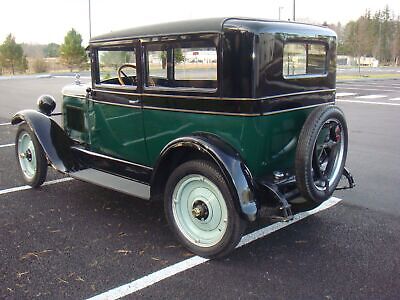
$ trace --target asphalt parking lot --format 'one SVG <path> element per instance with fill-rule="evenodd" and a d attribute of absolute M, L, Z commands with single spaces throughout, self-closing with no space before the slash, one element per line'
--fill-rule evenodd
<path fill-rule="evenodd" d="M 35 99 L 42 93 L 54 94 L 60 103 L 60 87 L 74 80 L 70 78 L 27 78 L 0 82 L 0 299 L 85 299 L 96 296 L 100 299 L 114 299 L 124 295 L 129 299 L 208 299 L 399 299 L 400 281 L 400 192 L 400 80 L 371 80 L 339 82 L 337 88 L 338 104 L 344 111 L 348 120 L 350 145 L 347 163 L 357 181 L 357 187 L 350 191 L 337 192 L 329 205 L 308 215 L 300 215 L 294 224 L 274 225 L 263 219 L 250 226 L 246 239 L 252 242 L 237 249 L 226 259 L 209 261 L 193 256 L 177 243 L 168 228 L 160 204 L 147 202 L 89 184 L 70 179 L 49 169 L 48 184 L 37 190 L 26 189 L 18 172 L 13 143 L 16 129 L 8 124 L 12 113 L 20 109 L 35 107 Z"/>

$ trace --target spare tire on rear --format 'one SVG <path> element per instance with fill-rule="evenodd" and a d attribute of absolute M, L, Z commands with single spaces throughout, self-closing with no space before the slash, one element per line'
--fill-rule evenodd
<path fill-rule="evenodd" d="M 297 186 L 301 194 L 311 206 L 317 206 L 330 197 L 336 189 L 342 175 L 346 160 L 348 144 L 348 137 L 347 124 L 342 110 L 333 105 L 318 107 L 309 115 L 304 124 L 300 134 L 296 151 L 295 168 Z"/>

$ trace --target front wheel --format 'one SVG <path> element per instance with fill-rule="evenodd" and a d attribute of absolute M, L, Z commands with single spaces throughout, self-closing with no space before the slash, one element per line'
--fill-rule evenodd
<path fill-rule="evenodd" d="M 47 172 L 47 160 L 44 152 L 42 148 L 35 135 L 27 124 L 25 122 L 19 126 L 16 137 L 15 146 L 16 154 L 23 177 L 25 182 L 29 185 L 35 188 L 43 184 L 46 178 Z"/>
<path fill-rule="evenodd" d="M 212 164 L 206 161 L 200 160 L 186 162 L 175 169 L 168 180 L 164 197 L 164 207 L 167 220 L 171 228 L 182 244 L 192 252 L 200 256 L 212 258 L 225 256 L 234 249 L 240 240 L 246 226 L 246 222 L 241 218 L 234 205 L 232 195 L 226 182 L 218 169 Z"/>

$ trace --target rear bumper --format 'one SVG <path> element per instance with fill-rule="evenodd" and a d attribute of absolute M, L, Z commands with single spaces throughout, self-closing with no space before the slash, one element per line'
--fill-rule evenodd
<path fill-rule="evenodd" d="M 292 207 L 295 206 L 296 211 L 303 211 L 313 207 L 310 205 L 298 205 L 298 203 L 304 203 L 308 201 L 304 198 L 303 198 L 297 187 L 295 176 L 288 173 L 286 173 L 283 178 L 278 180 L 271 177 L 262 179 L 257 182 L 257 197 L 260 206 L 263 205 L 273 209 L 269 209 L 269 217 L 282 221 L 288 221 L 293 218 Z M 354 178 L 348 169 L 345 167 L 342 174 L 341 182 L 345 181 L 343 185 L 339 185 L 335 190 L 340 190 L 351 189 L 356 186 Z M 330 197 L 328 194 L 324 201 L 328 200 Z"/>

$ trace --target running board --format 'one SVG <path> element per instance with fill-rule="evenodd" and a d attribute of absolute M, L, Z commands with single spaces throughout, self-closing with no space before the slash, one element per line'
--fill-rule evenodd
<path fill-rule="evenodd" d="M 150 200 L 150 186 L 139 182 L 121 177 L 102 171 L 90 168 L 78 171 L 69 173 L 70 176 L 76 179 L 91 183 L 120 192 L 137 197 L 143 199 Z"/>

